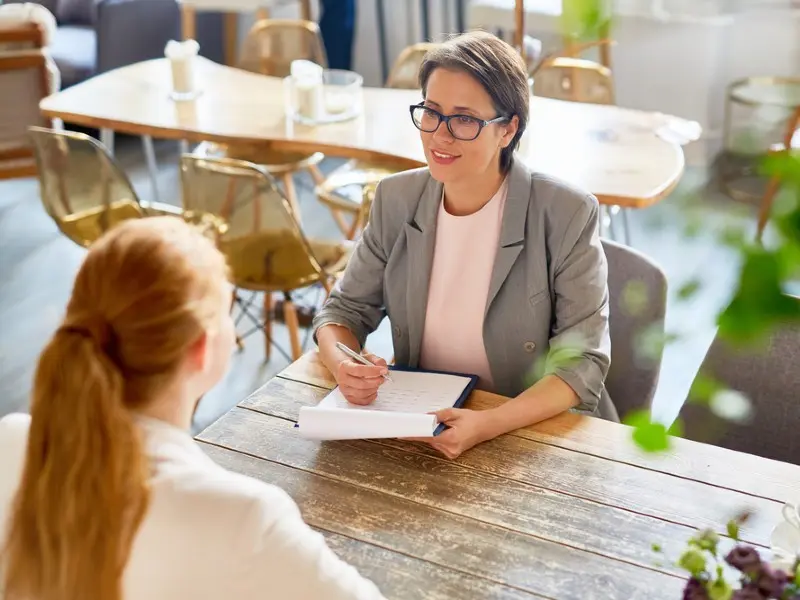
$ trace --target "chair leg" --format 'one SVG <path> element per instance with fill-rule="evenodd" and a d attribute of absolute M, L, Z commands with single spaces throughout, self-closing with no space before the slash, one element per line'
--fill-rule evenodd
<path fill-rule="evenodd" d="M 235 339 L 237 347 L 240 351 L 244 349 L 244 343 L 242 338 L 236 332 L 236 337 Z M 231 314 L 236 303 L 236 290 L 234 289 L 232 293 L 232 297 L 231 306 L 230 310 Z"/>
<path fill-rule="evenodd" d="M 282 179 L 286 196 L 289 202 L 295 217 L 300 224 L 302 222 L 300 209 L 292 173 L 283 173 Z"/>
<path fill-rule="evenodd" d="M 283 304 L 284 321 L 288 330 L 293 360 L 298 360 L 302 354 L 302 349 L 300 341 L 299 323 L 296 308 L 288 292 L 285 296 Z"/>
<path fill-rule="evenodd" d="M 352 236 L 355 231 L 355 223 L 351 225 L 347 223 L 339 210 L 332 208 L 330 208 L 331 215 L 344 236 L 349 240 L 352 240 Z"/>
<path fill-rule="evenodd" d="M 631 246 L 631 237 L 630 222 L 629 217 L 630 209 L 624 208 L 620 209 L 623 225 L 623 233 L 625 245 Z"/>
<path fill-rule="evenodd" d="M 358 231 L 362 226 L 361 220 L 360 213 L 355 216 L 349 229 L 345 234 L 346 240 L 353 240 Z"/>
<path fill-rule="evenodd" d="M 324 175 L 317 165 L 310 165 L 308 168 L 310 174 L 311 174 L 312 178 L 317 186 L 322 185 L 325 181 L 325 177 Z"/>
<path fill-rule="evenodd" d="M 271 358 L 272 338 L 272 321 L 273 297 L 271 292 L 264 292 L 264 325 L 263 325 L 265 336 L 265 356 L 267 361 Z"/>
<path fill-rule="evenodd" d="M 780 187 L 780 180 L 776 177 L 772 177 L 768 183 L 767 189 L 761 203 L 758 220 L 756 241 L 761 242 L 763 234 L 765 228 L 771 212 L 774 199 Z"/>
<path fill-rule="evenodd" d="M 153 143 L 152 137 L 148 136 L 142 136 L 142 143 L 146 161 L 151 183 L 152 195 L 152 201 L 157 203 L 160 202 L 160 197 L 157 178 L 158 174 L 158 170 Z"/>
<path fill-rule="evenodd" d="M 614 209 L 617 207 L 607 207 L 608 213 L 608 222 L 609 236 L 611 240 L 618 241 L 617 222 L 616 215 Z"/>
<path fill-rule="evenodd" d="M 301 0 L 301 19 L 308 21 L 313 20 L 311 19 L 312 13 L 310 0 Z"/>
<path fill-rule="evenodd" d="M 114 156 L 114 130 L 106 128 L 100 129 L 100 141 L 103 146 L 108 150 L 109 155 Z"/>
<path fill-rule="evenodd" d="M 333 280 L 326 277 L 323 277 L 320 282 L 326 292 L 324 297 L 323 302 L 327 300 L 332 290 L 333 286 Z"/>

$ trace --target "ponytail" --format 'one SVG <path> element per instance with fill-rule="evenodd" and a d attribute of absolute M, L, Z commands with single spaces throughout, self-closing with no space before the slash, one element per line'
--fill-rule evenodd
<path fill-rule="evenodd" d="M 0 554 L 0 590 L 5 583 L 5 600 L 121 600 L 123 575 L 137 531 L 146 512 L 149 496 L 149 463 L 133 413 L 147 408 L 178 375 L 191 347 L 226 316 L 226 261 L 211 241 L 177 217 L 150 217 L 119 223 L 92 245 L 79 271 L 63 323 L 41 354 L 34 380 L 29 436 L 24 468 Z"/>
<path fill-rule="evenodd" d="M 84 324 L 67 323 L 60 328 L 41 355 L 35 376 L 27 454 L 21 483 L 13 508 L 4 555 L 6 600 L 122 600 L 121 581 L 134 536 L 144 515 L 148 503 L 147 466 L 137 428 L 124 402 L 125 379 L 113 359 L 113 332 L 106 322 Z"/>

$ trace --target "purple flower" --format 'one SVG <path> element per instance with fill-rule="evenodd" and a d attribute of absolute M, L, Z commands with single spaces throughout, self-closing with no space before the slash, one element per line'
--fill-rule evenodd
<path fill-rule="evenodd" d="M 789 583 L 789 578 L 787 574 L 780 570 L 774 570 L 766 564 L 762 564 L 758 569 L 757 573 L 751 578 L 751 585 L 757 588 L 765 598 L 780 598 L 783 593 L 785 586 Z"/>
<path fill-rule="evenodd" d="M 739 590 L 735 590 L 730 600 L 764 600 L 766 597 L 760 592 L 758 588 L 751 585 L 747 585 Z"/>
<path fill-rule="evenodd" d="M 731 566 L 744 573 L 750 574 L 757 571 L 761 564 L 761 560 L 757 551 L 753 547 L 739 545 L 733 548 L 725 558 L 725 561 Z"/>
<path fill-rule="evenodd" d="M 688 580 L 684 589 L 683 600 L 709 600 L 709 596 L 703 583 L 703 582 L 696 578 L 693 577 Z"/>

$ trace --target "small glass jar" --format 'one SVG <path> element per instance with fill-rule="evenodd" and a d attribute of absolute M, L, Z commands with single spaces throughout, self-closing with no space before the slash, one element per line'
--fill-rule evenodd
<path fill-rule="evenodd" d="M 290 76 L 285 79 L 287 98 L 287 111 L 296 122 L 308 125 L 314 125 L 344 121 L 357 117 L 361 113 L 363 106 L 363 77 L 355 72 L 344 70 L 327 70 L 322 73 L 322 82 L 318 82 Z"/>
<path fill-rule="evenodd" d="M 350 70 L 325 70 L 323 77 L 323 100 L 325 112 L 329 118 L 333 119 L 360 114 L 362 107 L 362 99 L 363 77 L 357 73 Z"/>

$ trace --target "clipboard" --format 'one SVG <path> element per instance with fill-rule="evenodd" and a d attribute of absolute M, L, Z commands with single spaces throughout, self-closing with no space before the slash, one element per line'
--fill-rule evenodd
<path fill-rule="evenodd" d="M 415 437 L 432 437 L 440 434 L 448 428 L 445 424 L 437 422 L 433 412 L 451 407 L 462 408 L 470 394 L 475 388 L 479 379 L 477 375 L 413 368 L 394 365 L 388 368 L 394 373 L 391 381 L 381 385 L 377 400 L 366 406 L 349 404 L 336 386 L 317 406 L 301 408 L 298 420 L 295 426 L 303 437 L 322 440 L 349 439 L 369 439 Z"/>

